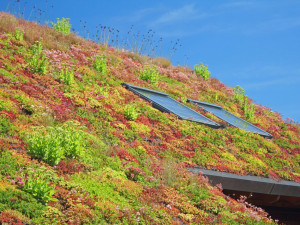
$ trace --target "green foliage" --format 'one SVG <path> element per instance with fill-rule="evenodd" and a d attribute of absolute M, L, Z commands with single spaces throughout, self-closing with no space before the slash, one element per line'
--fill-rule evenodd
<path fill-rule="evenodd" d="M 94 171 L 88 174 L 80 173 L 79 173 L 72 175 L 72 181 L 77 184 L 79 184 L 89 193 L 93 196 L 104 199 L 107 199 L 123 207 L 129 206 L 129 203 L 127 199 L 118 192 L 116 191 L 116 187 L 115 183 L 109 181 L 112 179 L 118 179 L 122 180 L 127 178 L 124 172 L 118 171 L 112 169 L 107 167 L 108 168 L 103 168 L 102 171 Z"/>
<path fill-rule="evenodd" d="M 31 194 L 18 190 L 7 189 L 5 190 L 0 190 L 0 211 L 2 212 L 8 209 L 14 209 L 31 218 L 37 218 L 41 216 L 46 209 L 46 208 L 43 204 L 38 202 Z"/>
<path fill-rule="evenodd" d="M 236 102 L 242 105 L 242 111 L 244 112 L 246 120 L 252 120 L 254 119 L 255 109 L 253 104 L 248 104 L 247 96 L 245 96 L 245 92 L 243 88 L 241 88 L 238 84 L 233 90 L 234 93 L 233 98 Z"/>
<path fill-rule="evenodd" d="M 12 154 L 10 151 L 0 151 L 0 166 L 1 170 L 0 172 L 0 176 L 14 176 L 16 173 L 20 168 L 20 166 L 16 158 L 12 156 Z M 1 146 L 0 149 L 1 150 Z"/>
<path fill-rule="evenodd" d="M 47 70 L 48 64 L 48 59 L 45 54 L 45 53 L 42 52 L 43 47 L 41 42 L 39 41 L 38 41 L 33 45 L 31 47 L 31 52 L 32 54 L 30 58 L 29 59 L 29 66 L 32 72 L 37 73 L 41 73 L 39 74 L 44 75 L 47 73 L 48 69 Z"/>
<path fill-rule="evenodd" d="M 244 92 L 245 92 L 243 88 L 241 88 L 238 84 L 233 90 L 234 93 L 233 98 L 236 102 L 243 103 L 244 101 Z"/>
<path fill-rule="evenodd" d="M 203 64 L 204 63 L 199 63 L 201 64 L 196 64 L 194 67 L 194 68 L 196 75 L 198 75 L 199 77 L 199 75 L 203 77 L 204 80 L 208 80 L 206 79 L 210 78 L 211 73 L 208 69 L 208 66 Z"/>
<path fill-rule="evenodd" d="M 17 78 L 13 73 L 9 72 L 6 70 L 2 68 L 0 68 L 0 74 L 8 78 L 13 82 L 16 82 L 18 79 Z M 0 106 L 1 108 L 1 104 Z"/>
<path fill-rule="evenodd" d="M 199 204 L 204 200 L 208 199 L 212 197 L 212 193 L 211 195 L 206 188 L 199 187 L 199 184 L 195 183 L 191 183 L 193 184 L 188 185 L 187 190 L 188 193 L 192 194 L 193 197 L 192 200 L 195 204 Z"/>
<path fill-rule="evenodd" d="M 74 72 L 71 68 L 70 70 L 66 65 L 64 69 L 63 67 L 60 71 L 59 75 L 59 79 L 62 80 L 63 83 L 67 85 L 71 85 L 75 82 L 74 79 Z"/>
<path fill-rule="evenodd" d="M 126 105 L 124 112 L 124 114 L 125 118 L 129 120 L 133 120 L 133 121 L 137 119 L 139 115 L 139 114 L 136 108 L 136 105 L 132 104 L 128 105 Z"/>
<path fill-rule="evenodd" d="M 158 70 L 157 66 L 153 65 L 149 66 L 145 66 L 140 72 L 140 77 L 142 80 L 147 81 L 153 84 L 155 84 L 157 83 L 160 76 L 159 70 Z"/>
<path fill-rule="evenodd" d="M 15 93 L 14 98 L 19 101 L 23 110 L 28 114 L 32 114 L 34 111 L 34 105 L 31 103 L 33 103 L 29 97 L 24 93 L 20 93 L 22 94 L 16 94 Z"/>
<path fill-rule="evenodd" d="M 84 151 L 85 147 L 87 143 L 85 137 L 85 133 L 80 126 L 78 122 L 69 121 L 61 126 L 51 127 L 37 127 L 35 132 L 27 136 L 26 141 L 28 145 L 28 153 L 33 157 L 46 162 L 51 165 L 57 165 L 61 159 L 66 157 L 71 158 L 77 158 L 81 157 Z"/>
<path fill-rule="evenodd" d="M 7 117 L 1 114 L 0 115 L 0 138 L 1 136 L 5 136 L 10 133 L 11 133 L 14 127 L 13 125 Z"/>
<path fill-rule="evenodd" d="M 245 118 L 249 120 L 253 120 L 255 112 L 255 109 L 253 104 L 249 104 L 249 106 L 246 98 L 245 100 L 242 110 L 243 108 L 244 115 L 245 113 Z"/>
<path fill-rule="evenodd" d="M 24 31 L 19 28 L 16 28 L 15 34 L 14 35 L 15 39 L 19 41 L 23 41 L 24 33 Z"/>
<path fill-rule="evenodd" d="M 39 168 L 35 168 L 37 169 L 30 168 L 26 171 L 26 175 L 25 178 L 26 179 L 25 184 L 23 188 L 24 191 L 29 193 L 33 195 L 37 200 L 44 204 L 45 204 L 50 201 L 56 201 L 58 200 L 52 197 L 56 191 L 54 189 L 56 185 L 55 181 L 54 181 L 53 177 L 55 177 L 54 174 L 49 171 L 46 170 L 46 168 L 41 167 Z"/>
<path fill-rule="evenodd" d="M 93 63 L 93 67 L 100 73 L 104 75 L 107 74 L 107 60 L 106 56 L 102 54 L 102 55 L 95 56 Z"/>
<path fill-rule="evenodd" d="M 61 19 L 57 18 L 57 21 L 53 23 L 53 22 L 51 23 L 53 28 L 54 29 L 62 33 L 67 35 L 70 34 L 71 28 L 70 19 L 68 18 L 63 18 Z"/>

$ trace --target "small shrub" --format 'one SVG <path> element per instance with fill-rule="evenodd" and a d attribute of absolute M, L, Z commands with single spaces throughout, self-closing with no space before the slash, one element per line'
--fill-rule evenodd
<path fill-rule="evenodd" d="M 53 174 L 45 170 L 47 169 L 42 167 L 43 168 L 32 169 L 28 169 L 28 170 L 25 177 L 25 183 L 22 189 L 26 192 L 30 193 L 31 194 L 39 201 L 44 204 L 45 204 L 50 201 L 56 201 L 58 200 L 52 197 L 55 193 L 56 192 L 54 189 L 56 185 L 53 181 Z"/>
<path fill-rule="evenodd" d="M 203 77 L 204 80 L 208 80 L 206 79 L 210 78 L 211 73 L 212 72 L 208 71 L 208 66 L 203 64 L 204 63 L 201 63 L 196 65 L 195 64 L 194 68 L 196 75 L 198 75 L 199 77 L 199 75 Z"/>
<path fill-rule="evenodd" d="M 48 59 L 44 53 L 42 51 L 43 47 L 41 43 L 42 42 L 36 42 L 35 44 L 31 46 L 31 49 L 32 55 L 29 59 L 29 66 L 32 72 L 35 73 L 41 73 L 39 74 L 44 75 L 47 73 Z"/>
<path fill-rule="evenodd" d="M 67 35 L 70 34 L 71 27 L 70 20 L 69 18 L 63 18 L 61 19 L 57 18 L 57 21 L 53 23 L 53 22 L 51 23 L 53 28 L 54 29 L 62 33 Z"/>
<path fill-rule="evenodd" d="M 106 56 L 102 54 L 103 55 L 97 56 L 94 58 L 93 67 L 99 72 L 104 75 L 105 74 L 107 74 L 107 60 Z"/>
<path fill-rule="evenodd" d="M 154 65 L 150 66 L 145 66 L 140 72 L 140 78 L 145 81 L 147 81 L 153 84 L 156 84 L 158 81 L 160 74 L 158 68 Z"/>
<path fill-rule="evenodd" d="M 254 117 L 255 109 L 253 104 L 249 104 L 249 106 L 247 101 L 246 98 L 244 104 L 243 108 L 242 108 L 245 115 L 245 118 L 249 120 L 252 120 Z"/>
<path fill-rule="evenodd" d="M 77 122 L 69 121 L 62 126 L 50 127 L 37 127 L 35 132 L 29 135 L 28 136 L 26 141 L 28 145 L 28 153 L 33 157 L 44 161 L 53 166 L 58 164 L 61 159 L 66 158 L 77 158 L 81 157 L 85 148 L 86 143 L 84 132 Z"/>
<path fill-rule="evenodd" d="M 134 105 L 128 105 L 125 107 L 124 114 L 125 118 L 129 120 L 133 120 L 133 121 L 137 119 L 139 115 L 139 114 L 136 109 L 136 106 Z"/>
<path fill-rule="evenodd" d="M 236 102 L 242 103 L 244 100 L 244 92 L 245 92 L 243 88 L 241 88 L 238 84 L 233 90 L 234 93 L 233 98 Z"/>
<path fill-rule="evenodd" d="M 67 85 L 71 85 L 75 82 L 74 79 L 74 72 L 71 68 L 71 70 L 67 68 L 67 65 L 66 67 L 61 69 L 59 75 L 59 79 L 62 80 L 63 83 Z"/>
<path fill-rule="evenodd" d="M 24 33 L 24 31 L 19 28 L 16 28 L 16 31 L 14 35 L 15 39 L 19 41 L 23 41 Z"/>

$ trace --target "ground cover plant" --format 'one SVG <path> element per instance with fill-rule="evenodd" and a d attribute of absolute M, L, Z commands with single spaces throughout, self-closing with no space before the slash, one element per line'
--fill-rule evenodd
<path fill-rule="evenodd" d="M 300 129 L 298 124 L 283 120 L 280 114 L 255 103 L 245 95 L 241 88 L 230 88 L 211 77 L 201 78 L 192 70 L 178 66 L 153 65 L 130 56 L 124 51 L 77 37 L 74 33 L 66 34 L 46 26 L 40 26 L 33 22 L 17 19 L 9 14 L 1 12 L 0 17 L 0 184 L 0 219 L 1 223 L 30 224 L 274 224 L 265 211 L 246 203 L 244 198 L 237 201 L 223 194 L 221 188 L 210 186 L 206 177 L 187 173 L 185 166 L 195 166 L 238 174 L 247 174 L 300 182 Z M 274 138 L 270 139 L 232 127 L 217 130 L 193 122 L 180 120 L 174 115 L 163 113 L 153 108 L 151 104 L 121 86 L 124 82 L 164 92 L 195 110 L 211 117 L 193 104 L 185 102 L 187 98 L 210 102 L 219 105 L 272 134 Z M 35 34 L 41 33 L 42 39 Z"/>

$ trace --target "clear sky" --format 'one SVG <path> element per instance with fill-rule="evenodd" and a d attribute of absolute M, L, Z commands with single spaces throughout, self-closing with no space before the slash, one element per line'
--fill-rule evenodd
<path fill-rule="evenodd" d="M 95 38 L 98 24 L 109 26 L 120 31 L 119 36 L 124 39 L 131 35 L 133 40 L 139 32 L 140 38 L 152 29 L 155 33 L 152 39 L 157 45 L 157 54 L 162 54 L 167 57 L 172 56 L 172 64 L 187 65 L 191 67 L 200 62 L 206 63 L 213 76 L 217 78 L 227 85 L 233 87 L 239 85 L 245 89 L 245 93 L 257 103 L 263 104 L 275 111 L 279 111 L 285 117 L 290 117 L 300 123 L 300 0 L 294 0 L 206 0 L 170 0 L 160 1 L 156 0 L 148 1 L 129 0 L 125 1 L 100 0 L 0 0 L 0 11 L 9 11 L 13 13 L 22 15 L 24 10 L 24 18 L 30 20 L 53 21 L 57 18 L 70 18 L 72 26 L 79 34 Z M 172 49 L 175 45 L 177 50 L 174 55 Z M 133 24 L 133 31 L 128 35 Z M 179 44 L 174 44 L 179 38 Z"/>

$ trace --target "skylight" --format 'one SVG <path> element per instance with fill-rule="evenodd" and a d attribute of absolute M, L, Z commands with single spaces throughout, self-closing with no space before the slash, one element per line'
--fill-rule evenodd
<path fill-rule="evenodd" d="M 220 126 L 219 124 L 215 122 L 195 111 L 170 97 L 165 93 L 149 89 L 144 88 L 129 84 L 125 83 L 123 83 L 123 87 L 124 86 L 128 89 L 142 98 L 152 103 L 153 106 L 163 112 L 172 113 L 176 115 L 181 119 L 192 121 L 207 125 L 214 128 L 219 128 Z"/>
<path fill-rule="evenodd" d="M 260 135 L 265 137 L 272 138 L 272 135 L 265 131 L 242 119 L 229 112 L 225 110 L 220 106 L 204 102 L 191 99 L 186 100 L 195 104 L 200 108 L 201 108 L 206 111 L 213 114 L 217 117 L 225 121 L 231 125 L 250 132 L 256 133 Z"/>

